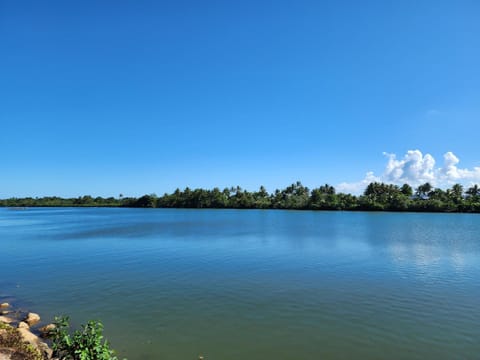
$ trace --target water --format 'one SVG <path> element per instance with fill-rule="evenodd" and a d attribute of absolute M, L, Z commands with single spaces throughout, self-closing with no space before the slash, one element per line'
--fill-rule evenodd
<path fill-rule="evenodd" d="M 12 298 L 18 306 L 39 312 L 47 322 L 58 314 L 69 314 L 76 325 L 100 318 L 106 327 L 106 335 L 120 355 L 130 359 L 195 359 L 202 353 L 207 360 L 324 359 L 477 359 L 480 355 L 480 216 L 464 214 L 420 214 L 227 210 L 103 209 L 54 209 L 0 210 L 0 296 Z"/>

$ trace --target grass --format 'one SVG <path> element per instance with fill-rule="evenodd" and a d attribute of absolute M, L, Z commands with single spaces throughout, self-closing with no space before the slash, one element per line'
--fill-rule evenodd
<path fill-rule="evenodd" d="M 0 349 L 5 348 L 10 350 L 14 352 L 18 358 L 26 360 L 44 360 L 43 356 L 40 351 L 30 344 L 23 341 L 22 337 L 18 330 L 9 325 L 0 322 Z"/>

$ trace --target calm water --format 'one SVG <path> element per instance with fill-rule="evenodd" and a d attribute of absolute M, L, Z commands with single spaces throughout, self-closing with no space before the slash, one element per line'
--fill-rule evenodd
<path fill-rule="evenodd" d="M 30 209 L 23 211 L 0 209 L 0 297 L 12 299 L 19 306 L 39 312 L 47 321 L 59 314 L 69 314 L 77 325 L 95 317 L 104 321 L 107 336 L 121 355 L 130 359 L 195 359 L 202 353 L 207 360 L 324 359 L 478 359 L 480 355 L 480 215 L 267 211 L 127 209 Z"/>

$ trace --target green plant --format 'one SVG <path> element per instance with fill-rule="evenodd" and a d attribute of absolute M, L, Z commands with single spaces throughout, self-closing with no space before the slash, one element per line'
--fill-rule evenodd
<path fill-rule="evenodd" d="M 63 317 L 56 317 L 54 323 L 55 327 L 48 332 L 48 336 L 52 341 L 52 348 L 56 357 L 67 360 L 118 360 L 113 351 L 110 347 L 108 342 L 103 338 L 103 326 L 101 322 L 93 321 L 88 321 L 86 325 L 82 325 L 81 329 L 77 330 L 70 334 L 69 317 L 61 316 Z"/>

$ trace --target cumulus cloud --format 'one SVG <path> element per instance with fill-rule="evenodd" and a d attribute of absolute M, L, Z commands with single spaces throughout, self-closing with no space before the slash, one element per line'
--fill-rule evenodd
<path fill-rule="evenodd" d="M 441 169 L 439 169 L 439 178 L 440 182 L 445 182 L 449 184 L 457 182 L 463 182 L 468 181 L 471 183 L 480 183 L 480 167 L 475 167 L 472 169 L 461 169 L 456 166 L 460 160 L 451 152 L 447 152 L 444 156 L 444 167 Z"/>
<path fill-rule="evenodd" d="M 424 155 L 418 150 L 409 150 L 401 160 L 397 160 L 396 155 L 392 154 L 384 153 L 388 160 L 384 173 L 382 178 L 384 182 L 395 183 L 407 183 L 411 184 L 416 183 L 435 182 L 435 159 L 429 154 Z"/>
<path fill-rule="evenodd" d="M 344 182 L 337 185 L 337 189 L 339 192 L 355 194 L 362 192 L 368 185 L 369 184 L 373 182 L 379 182 L 381 181 L 380 177 L 375 176 L 373 172 L 368 172 L 363 180 L 362 180 L 358 182 L 350 183 Z"/>
<path fill-rule="evenodd" d="M 368 184 L 375 181 L 395 184 L 399 185 L 407 183 L 414 187 L 427 182 L 431 183 L 434 187 L 446 187 L 456 183 L 461 183 L 465 185 L 471 185 L 475 183 L 480 183 L 480 167 L 475 167 L 472 169 L 464 169 L 457 167 L 460 161 L 458 157 L 451 152 L 445 153 L 443 157 L 443 166 L 436 168 L 436 162 L 433 156 L 428 153 L 424 155 L 420 150 L 410 150 L 399 160 L 395 154 L 383 153 L 387 158 L 387 163 L 382 175 L 377 176 L 372 172 L 368 172 L 363 180 L 353 183 L 341 183 L 337 187 L 340 192 L 359 193 L 363 191 Z"/>

